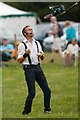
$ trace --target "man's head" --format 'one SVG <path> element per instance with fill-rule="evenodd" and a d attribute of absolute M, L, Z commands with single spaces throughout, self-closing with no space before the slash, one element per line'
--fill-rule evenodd
<path fill-rule="evenodd" d="M 77 39 L 73 38 L 72 37 L 71 44 L 75 45 L 76 44 L 76 40 Z"/>
<path fill-rule="evenodd" d="M 31 26 L 25 26 L 22 31 L 22 32 L 25 38 L 26 37 L 33 37 L 34 35 L 33 30 Z"/>
<path fill-rule="evenodd" d="M 54 16 L 53 15 L 50 19 L 51 23 L 53 23 L 57 22 L 57 18 Z"/>
<path fill-rule="evenodd" d="M 5 47 L 8 43 L 8 40 L 7 39 L 3 39 L 2 42 L 2 43 Z"/>

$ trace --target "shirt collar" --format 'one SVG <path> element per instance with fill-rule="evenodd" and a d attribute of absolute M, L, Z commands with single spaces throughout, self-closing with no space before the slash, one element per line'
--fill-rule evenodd
<path fill-rule="evenodd" d="M 30 45 L 30 43 L 25 37 L 24 41 L 25 43 L 29 43 Z M 36 40 L 34 39 L 33 39 L 32 43 Z"/>

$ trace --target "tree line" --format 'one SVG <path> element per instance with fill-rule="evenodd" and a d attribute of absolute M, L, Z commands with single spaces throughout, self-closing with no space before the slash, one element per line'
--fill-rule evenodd
<path fill-rule="evenodd" d="M 49 6 L 62 5 L 64 5 L 65 9 L 66 9 L 72 5 L 73 4 L 75 3 L 73 2 L 6 2 L 6 4 L 10 5 L 16 8 L 22 10 L 27 11 L 31 12 L 29 11 L 36 12 L 40 18 L 43 23 L 44 21 L 47 22 L 49 21 L 49 19 L 45 21 L 44 18 L 44 16 L 52 12 L 49 10 Z M 60 21 L 69 20 L 77 22 L 80 22 L 80 12 L 79 14 L 80 8 L 80 2 L 78 5 L 74 7 L 65 14 L 59 16 L 56 18 Z"/>

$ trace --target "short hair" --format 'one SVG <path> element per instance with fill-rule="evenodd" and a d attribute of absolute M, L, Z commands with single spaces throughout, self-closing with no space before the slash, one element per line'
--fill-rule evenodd
<path fill-rule="evenodd" d="M 66 26 L 70 26 L 70 21 L 68 19 L 65 24 Z"/>
<path fill-rule="evenodd" d="M 3 38 L 2 41 L 7 41 L 7 38 Z"/>
<path fill-rule="evenodd" d="M 53 20 L 57 21 L 57 18 L 55 16 L 51 16 L 53 17 L 50 17 L 50 21 Z"/>
<path fill-rule="evenodd" d="M 31 27 L 28 25 L 26 26 L 22 29 L 22 33 L 24 36 L 25 38 L 25 34 L 23 33 L 26 33 L 25 30 L 27 27 Z"/>

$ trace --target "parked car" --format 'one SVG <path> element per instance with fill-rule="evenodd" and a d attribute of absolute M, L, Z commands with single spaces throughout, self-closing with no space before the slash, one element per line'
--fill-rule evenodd
<path fill-rule="evenodd" d="M 53 35 L 49 35 L 51 36 L 44 38 L 43 43 L 44 51 L 51 51 L 52 45 L 53 43 L 54 45 L 54 40 Z M 65 22 L 64 22 L 59 23 L 63 26 L 64 35 L 62 36 L 61 37 L 61 45 L 63 51 L 65 48 L 65 43 L 64 45 L 66 37 L 66 33 Z M 78 28 L 78 24 L 79 23 L 71 22 L 76 31 L 77 40 L 79 40 L 79 33 Z M 67 42 L 67 41 L 66 40 L 66 42 Z"/>
<path fill-rule="evenodd" d="M 52 46 L 54 43 L 54 39 L 53 35 L 49 35 L 51 36 L 45 38 L 43 41 L 44 52 L 45 51 L 51 51 Z M 61 37 L 60 41 L 62 49 L 63 51 L 65 48 L 65 41 L 66 43 L 65 38 L 66 38 L 65 34 Z"/>

